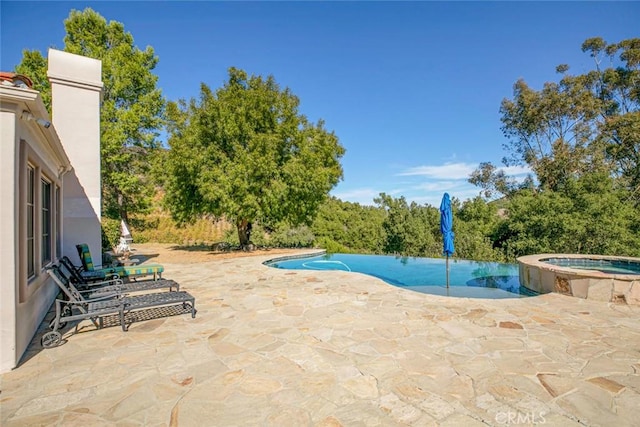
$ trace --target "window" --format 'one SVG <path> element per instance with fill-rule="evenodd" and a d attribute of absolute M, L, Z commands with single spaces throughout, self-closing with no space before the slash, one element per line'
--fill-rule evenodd
<path fill-rule="evenodd" d="M 26 226 L 27 234 L 27 277 L 32 278 L 35 274 L 35 168 L 28 164 L 27 173 L 27 222 Z"/>
<path fill-rule="evenodd" d="M 56 246 L 55 252 L 58 257 L 62 254 L 62 244 L 61 233 L 62 227 L 61 202 L 62 198 L 60 187 L 59 185 L 55 185 L 55 199 L 54 197 L 55 204 L 55 212 L 54 210 L 56 227 L 55 226 Z"/>
<path fill-rule="evenodd" d="M 51 190 L 52 184 L 44 179 L 41 179 L 41 212 L 42 210 L 41 219 L 41 255 L 42 267 L 50 263 L 52 259 L 52 197 L 51 199 L 52 194 Z"/>
<path fill-rule="evenodd" d="M 60 257 L 62 252 L 62 192 L 61 181 L 54 170 L 50 166 L 27 141 L 21 140 L 20 153 L 19 188 L 17 197 L 20 201 L 17 230 L 19 234 L 19 283 L 18 298 L 19 302 L 27 301 L 45 284 L 50 282 L 49 277 L 45 269 Z"/>

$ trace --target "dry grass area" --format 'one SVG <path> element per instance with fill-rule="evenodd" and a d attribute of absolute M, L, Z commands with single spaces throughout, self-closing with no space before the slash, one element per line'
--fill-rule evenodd
<path fill-rule="evenodd" d="M 238 250 L 218 251 L 212 250 L 210 246 L 185 246 L 174 244 L 148 243 L 134 244 L 131 246 L 132 250 L 130 258 L 137 259 L 141 262 L 146 261 L 156 263 L 186 264 L 206 262 L 219 259 L 267 255 L 295 254 L 300 252 L 300 250 L 294 249 L 257 249 L 250 252 Z"/>

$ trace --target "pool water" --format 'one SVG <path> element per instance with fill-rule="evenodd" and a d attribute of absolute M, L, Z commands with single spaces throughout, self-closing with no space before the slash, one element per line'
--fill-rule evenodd
<path fill-rule="evenodd" d="M 640 275 L 640 263 L 635 261 L 627 260 L 603 259 L 577 258 L 548 258 L 539 260 L 551 264 L 564 267 L 586 270 L 594 270 L 609 274 L 623 274 Z"/>
<path fill-rule="evenodd" d="M 264 264 L 272 267 L 286 269 L 319 270 L 337 270 L 364 273 L 378 278 L 392 285 L 423 293 L 459 297 L 484 298 L 496 299 L 503 298 L 518 298 L 538 295 L 536 293 L 520 286 L 518 265 L 510 264 L 449 259 L 449 288 L 446 287 L 446 264 L 445 259 L 410 257 L 401 257 L 382 255 L 327 254 L 317 256 L 269 261 Z"/>

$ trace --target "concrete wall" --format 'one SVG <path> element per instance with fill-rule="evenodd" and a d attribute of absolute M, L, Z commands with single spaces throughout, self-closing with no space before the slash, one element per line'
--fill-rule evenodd
<path fill-rule="evenodd" d="M 79 243 L 88 243 L 96 266 L 101 267 L 101 235 L 100 231 L 101 209 L 101 190 L 100 173 L 101 169 L 100 148 L 100 108 L 102 84 L 101 77 L 101 61 L 52 49 L 48 53 L 49 68 L 48 75 L 52 90 L 52 120 L 74 169 L 64 177 L 64 229 L 63 252 L 79 265 L 80 261 L 74 246 Z"/>

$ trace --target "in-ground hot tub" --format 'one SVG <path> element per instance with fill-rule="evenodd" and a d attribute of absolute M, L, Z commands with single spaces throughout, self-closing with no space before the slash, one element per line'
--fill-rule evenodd
<path fill-rule="evenodd" d="M 539 293 L 557 292 L 563 294 L 582 298 L 602 301 L 640 305 L 640 258 L 569 254 L 538 254 L 518 258 L 520 282 L 522 286 Z"/>

